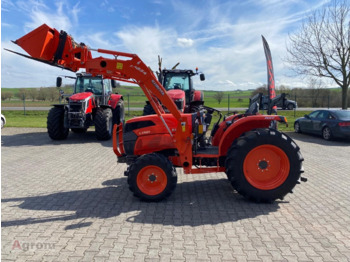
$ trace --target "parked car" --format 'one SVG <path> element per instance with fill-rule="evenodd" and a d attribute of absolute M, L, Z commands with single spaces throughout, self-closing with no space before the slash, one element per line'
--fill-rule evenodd
<path fill-rule="evenodd" d="M 1 116 L 1 130 L 3 128 L 6 123 L 6 119 L 4 115 L 2 113 Z"/>
<path fill-rule="evenodd" d="M 350 110 L 316 110 L 305 116 L 296 120 L 294 126 L 295 132 L 300 133 L 308 133 L 320 135 L 326 140 L 330 140 L 333 138 L 345 138 L 350 139 Z"/>

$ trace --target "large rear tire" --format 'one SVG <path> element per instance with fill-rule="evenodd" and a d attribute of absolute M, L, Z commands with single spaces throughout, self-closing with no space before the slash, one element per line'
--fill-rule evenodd
<path fill-rule="evenodd" d="M 156 114 L 156 113 L 150 103 L 147 103 L 144 107 L 143 112 L 143 116 L 149 115 Z"/>
<path fill-rule="evenodd" d="M 48 133 L 50 138 L 54 140 L 61 140 L 66 139 L 69 133 L 69 129 L 64 127 L 64 117 L 65 111 L 63 107 L 53 107 L 49 112 L 47 119 L 47 127 Z"/>
<path fill-rule="evenodd" d="M 241 137 L 232 145 L 227 154 L 225 165 L 227 175 L 233 187 L 242 195 L 248 199 L 257 202 L 272 202 L 277 199 L 281 199 L 293 189 L 297 183 L 302 172 L 302 164 L 303 158 L 298 147 L 292 139 L 286 135 L 278 131 L 271 129 L 258 129 L 249 132 Z"/>
<path fill-rule="evenodd" d="M 113 125 L 113 117 L 112 110 L 109 108 L 101 109 L 103 108 L 98 108 L 94 117 L 95 129 L 96 136 L 98 140 L 106 140 L 110 139 L 112 135 Z"/>
<path fill-rule="evenodd" d="M 142 200 L 149 201 L 160 201 L 166 198 L 171 195 L 176 186 L 177 182 L 177 178 L 176 171 L 172 164 L 165 156 L 155 153 L 150 154 L 141 156 L 130 166 L 126 172 L 128 179 L 129 188 L 134 194 L 134 195 Z"/>

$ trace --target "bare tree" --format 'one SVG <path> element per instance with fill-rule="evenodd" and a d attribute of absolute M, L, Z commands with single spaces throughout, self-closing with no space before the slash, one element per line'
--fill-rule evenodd
<path fill-rule="evenodd" d="M 347 110 L 347 95 L 350 82 L 350 8 L 348 0 L 333 0 L 330 4 L 317 11 L 313 12 L 311 16 L 304 20 L 300 29 L 297 33 L 289 35 L 290 44 L 287 47 L 287 56 L 285 60 L 292 66 L 292 70 L 301 75 L 328 78 L 335 82 L 342 90 L 342 108 Z"/>
<path fill-rule="evenodd" d="M 221 91 L 217 91 L 213 96 L 218 102 L 220 104 L 224 96 L 224 93 Z"/>
<path fill-rule="evenodd" d="M 318 106 L 317 102 L 319 98 L 319 97 L 322 93 L 322 89 L 324 89 L 324 84 L 320 79 L 316 78 L 309 78 L 308 82 L 308 86 L 312 102 L 312 107 L 314 107 Z"/>
<path fill-rule="evenodd" d="M 31 100 L 32 98 L 32 101 L 36 101 L 34 100 L 36 99 L 38 94 L 38 90 L 35 88 L 31 88 L 27 90 L 28 92 L 28 96 Z"/>
<path fill-rule="evenodd" d="M 4 101 L 8 99 L 9 100 L 11 100 L 12 96 L 13 98 L 13 93 L 10 91 L 3 91 L 5 92 L 1 92 L 1 100 Z"/>
<path fill-rule="evenodd" d="M 263 95 L 267 95 L 268 91 L 267 89 L 267 85 L 265 84 L 261 86 L 256 88 L 251 94 L 251 96 L 253 96 L 259 93 L 263 93 Z"/>
<path fill-rule="evenodd" d="M 287 86 L 283 85 L 280 85 L 277 89 L 277 91 L 279 94 L 284 93 L 288 93 L 292 90 Z"/>
<path fill-rule="evenodd" d="M 18 95 L 19 99 L 23 101 L 24 100 L 26 100 L 27 93 L 27 89 L 23 88 L 19 89 Z"/>
<path fill-rule="evenodd" d="M 58 99 L 59 97 L 59 90 L 56 89 L 58 88 L 53 87 L 49 87 L 45 89 L 46 93 L 46 98 L 52 102 Z"/>

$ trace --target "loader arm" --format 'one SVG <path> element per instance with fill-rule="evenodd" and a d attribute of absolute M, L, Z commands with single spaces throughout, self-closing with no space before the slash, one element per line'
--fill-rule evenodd
<path fill-rule="evenodd" d="M 84 69 L 93 76 L 98 75 L 105 75 L 103 77 L 126 82 L 134 83 L 139 85 L 150 102 L 153 108 L 164 124 L 172 137 L 173 135 L 162 116 L 165 112 L 162 105 L 164 105 L 178 121 L 180 128 L 181 115 L 172 99 L 168 96 L 164 88 L 153 73 L 137 55 L 128 53 L 101 49 L 91 49 L 83 43 L 77 44 L 72 37 L 63 31 L 59 32 L 55 29 L 51 28 L 44 24 L 13 42 L 26 51 L 31 56 L 21 55 L 28 58 L 75 72 L 80 69 Z M 101 54 L 111 56 L 115 58 L 109 58 L 101 56 L 93 59 L 91 51 L 95 51 Z"/>

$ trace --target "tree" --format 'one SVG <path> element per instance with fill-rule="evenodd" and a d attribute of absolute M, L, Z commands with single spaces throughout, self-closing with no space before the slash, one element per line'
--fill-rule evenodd
<path fill-rule="evenodd" d="M 330 4 L 312 13 L 310 17 L 306 18 L 303 22 L 299 31 L 289 35 L 290 44 L 287 47 L 287 56 L 284 60 L 289 63 L 293 71 L 300 75 L 327 78 L 336 83 L 342 90 L 342 109 L 347 109 L 348 105 L 347 100 L 347 95 L 350 82 L 350 25 L 349 21 L 350 17 L 350 6 L 348 0 L 333 0 Z"/>
<path fill-rule="evenodd" d="M 48 87 L 50 88 L 46 88 L 46 98 L 52 102 L 58 99 L 59 97 L 59 90 L 58 90 L 54 87 Z"/>
<path fill-rule="evenodd" d="M 40 87 L 40 89 L 38 91 L 37 99 L 40 101 L 46 101 L 48 98 L 48 93 L 46 88 L 42 87 Z"/>
<path fill-rule="evenodd" d="M 27 90 L 24 88 L 20 88 L 22 89 L 19 89 L 18 95 L 19 99 L 23 101 L 24 100 L 26 100 L 27 94 Z"/>
<path fill-rule="evenodd" d="M 6 92 L 1 92 L 1 100 L 4 101 L 8 99 L 9 100 L 13 97 L 13 93 L 10 91 L 4 91 Z"/>
<path fill-rule="evenodd" d="M 318 101 L 320 96 L 325 94 L 324 89 L 325 91 L 323 82 L 320 79 L 316 78 L 310 78 L 308 81 L 308 85 L 309 91 L 311 98 L 312 103 L 312 107 L 314 107 L 321 106 L 316 102 Z"/>
<path fill-rule="evenodd" d="M 36 97 L 37 99 L 38 94 L 38 90 L 35 88 L 31 88 L 27 90 L 28 92 L 28 96 L 31 100 L 32 98 L 32 101 L 35 101 Z"/>
<path fill-rule="evenodd" d="M 277 89 L 277 91 L 279 94 L 284 93 L 288 93 L 292 90 L 290 88 L 284 85 L 280 85 Z"/>
<path fill-rule="evenodd" d="M 252 97 L 257 94 L 259 93 L 263 93 L 263 95 L 267 95 L 268 90 L 267 89 L 267 85 L 265 84 L 255 89 L 251 94 Z"/>
<path fill-rule="evenodd" d="M 214 95 L 213 97 L 217 100 L 219 104 L 220 104 L 223 98 L 224 94 L 222 91 L 217 91 Z"/>

